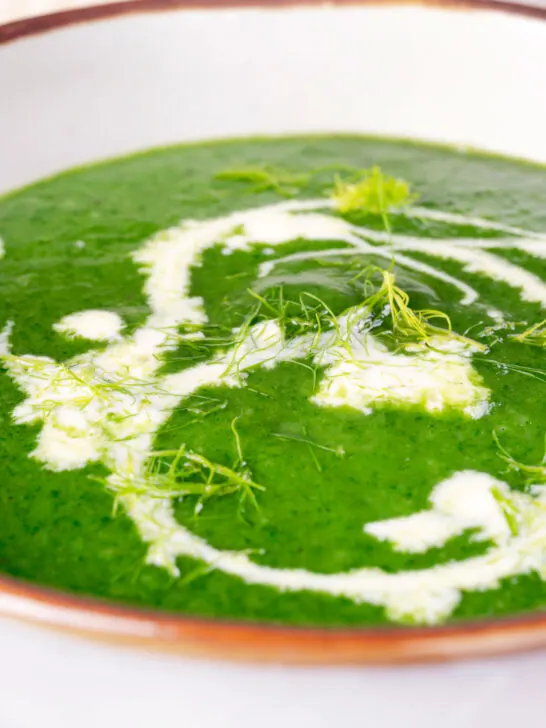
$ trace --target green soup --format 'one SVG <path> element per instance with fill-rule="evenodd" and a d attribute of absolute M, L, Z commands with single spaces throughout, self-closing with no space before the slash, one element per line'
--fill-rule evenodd
<path fill-rule="evenodd" d="M 74 171 L 38 183 L 0 200 L 3 255 L 0 265 L 0 447 L 0 569 L 3 573 L 76 593 L 196 615 L 323 625 L 363 625 L 387 622 L 430 623 L 540 609 L 546 601 L 546 468 L 544 460 L 546 365 L 546 170 L 533 165 L 452 149 L 356 136 L 231 141 L 163 149 Z"/>

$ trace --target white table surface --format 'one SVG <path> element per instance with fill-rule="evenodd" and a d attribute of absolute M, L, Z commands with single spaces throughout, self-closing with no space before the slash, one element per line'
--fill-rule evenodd
<path fill-rule="evenodd" d="M 0 621 L 0 728 L 515 728 L 543 728 L 546 724 L 546 694 L 544 690 L 546 654 L 540 653 L 491 660 L 399 668 L 297 668 L 282 666 L 245 665 L 184 659 L 135 652 L 127 648 L 113 648 L 27 626 Z"/>

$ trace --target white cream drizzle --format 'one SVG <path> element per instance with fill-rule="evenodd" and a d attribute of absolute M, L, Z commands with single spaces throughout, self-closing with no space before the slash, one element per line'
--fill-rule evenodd
<path fill-rule="evenodd" d="M 516 238 L 512 240 L 426 239 L 401 235 L 390 236 L 385 233 L 367 229 L 363 230 L 348 226 L 350 229 L 342 239 L 352 247 L 348 249 L 337 249 L 322 251 L 305 251 L 262 264 L 258 274 L 262 277 L 268 275 L 277 265 L 300 260 L 352 255 L 356 252 L 393 258 L 393 251 L 397 251 L 396 263 L 426 273 L 451 284 L 460 289 L 465 294 L 460 303 L 467 305 L 477 300 L 478 296 L 474 289 L 462 281 L 430 266 L 425 270 L 425 263 L 400 255 L 399 251 L 424 253 L 429 256 L 455 260 L 461 263 L 467 272 L 477 273 L 494 279 L 518 290 L 525 301 L 537 302 L 546 308 L 546 282 L 534 274 L 492 253 L 486 252 L 485 248 L 520 250 L 538 257 L 546 257 L 546 236 L 539 237 L 537 232 L 537 241 L 529 239 L 529 233 L 524 231 L 526 236 L 521 240 Z M 369 245 L 370 241 L 385 244 L 390 244 L 388 248 Z M 461 220 L 456 216 L 460 225 Z"/>
<path fill-rule="evenodd" d="M 390 573 L 374 568 L 365 568 L 337 574 L 320 574 L 301 569 L 283 569 L 267 567 L 251 561 L 246 554 L 221 551 L 212 547 L 177 523 L 167 502 L 159 499 L 131 497 L 124 500 L 128 513 L 140 527 L 141 536 L 152 545 L 147 561 L 163 566 L 173 554 L 191 556 L 225 572 L 242 578 L 245 582 L 272 586 L 284 591 L 306 590 L 323 592 L 385 607 L 390 618 L 433 624 L 447 617 L 459 603 L 462 592 L 495 588 L 504 577 L 536 571 L 545 577 L 546 537 L 546 489 L 537 487 L 532 496 L 511 491 L 507 485 L 484 473 L 464 471 L 438 485 L 432 495 L 433 508 L 429 525 L 424 523 L 423 514 L 416 515 L 413 524 L 404 519 L 396 528 L 394 519 L 386 522 L 388 535 L 415 552 L 441 543 L 469 528 L 479 528 L 479 538 L 492 538 L 496 544 L 485 555 L 420 570 Z M 494 486 L 513 506 L 518 515 L 520 531 L 514 536 L 500 524 L 503 517 L 501 507 L 490 492 Z M 381 538 L 384 534 L 378 524 L 368 524 L 365 530 Z M 476 486 L 479 506 L 474 514 L 472 490 Z"/>
<path fill-rule="evenodd" d="M 477 273 L 503 283 L 513 288 L 518 289 L 523 299 L 532 302 L 537 302 L 546 308 L 546 283 L 536 275 L 498 256 L 483 250 L 443 243 L 441 247 L 440 257 L 455 260 L 462 263 L 466 272 Z M 430 246 L 424 246 L 417 242 L 407 243 L 403 242 L 395 245 L 396 250 L 399 247 L 404 250 L 418 251 L 431 254 Z"/>
<path fill-rule="evenodd" d="M 519 290 L 524 299 L 546 304 L 546 285 L 537 276 L 483 249 L 490 244 L 544 254 L 546 236 L 481 219 L 412 207 L 403 214 L 504 232 L 510 239 L 495 241 L 428 240 L 395 235 L 391 238 L 316 210 L 332 208 L 329 200 L 296 201 L 240 212 L 204 222 L 188 221 L 157 234 L 133 255 L 143 272 L 150 313 L 144 324 L 131 335 L 122 335 L 123 321 L 110 311 L 86 311 L 67 316 L 54 326 L 60 333 L 108 342 L 103 350 L 91 350 L 62 364 L 46 357 L 12 354 L 9 349 L 10 323 L 0 337 L 0 354 L 8 371 L 27 397 L 13 412 L 16 423 L 42 423 L 33 457 L 52 470 L 78 469 L 91 462 L 102 462 L 108 470 L 107 485 L 116 493 L 149 549 L 147 561 L 177 574 L 177 556 L 189 556 L 250 583 L 269 585 L 282 590 L 313 590 L 384 606 L 391 618 L 433 623 L 450 615 L 465 590 L 494 588 L 502 578 L 535 570 L 543 574 L 546 543 L 546 491 L 537 486 L 530 495 L 515 492 L 487 474 L 464 470 L 434 487 L 429 511 L 365 525 L 365 533 L 391 542 L 396 549 L 420 553 L 470 529 L 476 529 L 475 538 L 494 542 L 486 555 L 421 570 L 390 573 L 370 567 L 337 574 L 320 574 L 301 569 L 271 568 L 252 561 L 247 554 L 217 550 L 176 521 L 170 498 L 146 494 L 146 465 L 152 453 L 156 434 L 183 399 L 204 386 L 244 387 L 246 372 L 254 366 L 272 368 L 280 361 L 311 356 L 324 371 L 312 401 L 323 406 L 349 406 L 366 413 L 378 405 L 423 407 L 432 412 L 454 407 L 474 418 L 487 414 L 489 394 L 471 365 L 472 347 L 455 340 L 438 341 L 433 350 L 418 346 L 400 353 L 389 352 L 365 327 L 365 311 L 339 318 L 334 329 L 317 336 L 286 340 L 277 320 L 253 325 L 233 349 L 176 374 L 159 375 L 166 354 L 177 346 L 181 336 L 199 336 L 206 317 L 202 299 L 190 297 L 191 271 L 207 248 L 219 244 L 227 252 L 249 249 L 253 243 L 266 244 L 271 257 L 278 245 L 297 239 L 342 242 L 349 248 L 300 253 L 271 260 L 261 265 L 259 274 L 266 277 L 277 264 L 327 255 L 366 254 L 389 256 L 398 249 L 397 262 L 453 285 L 461 293 L 463 306 L 477 301 L 478 293 L 464 281 L 404 254 L 413 251 L 460 261 L 467 270 L 494 278 Z M 509 527 L 505 508 L 517 522 L 517 532 Z M 488 306 L 492 318 L 503 314 Z"/>

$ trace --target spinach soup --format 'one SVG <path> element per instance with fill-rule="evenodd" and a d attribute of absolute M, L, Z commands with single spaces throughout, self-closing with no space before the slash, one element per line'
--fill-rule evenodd
<path fill-rule="evenodd" d="M 546 168 L 464 150 L 353 136 L 242 140 L 166 148 L 74 170 L 16 192 L 0 200 L 0 363 L 0 572 L 80 594 L 195 615 L 314 625 L 425 624 L 541 609 L 546 603 L 546 412 Z"/>

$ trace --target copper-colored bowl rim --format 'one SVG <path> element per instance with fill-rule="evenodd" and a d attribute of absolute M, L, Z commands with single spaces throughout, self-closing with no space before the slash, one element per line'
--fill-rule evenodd
<path fill-rule="evenodd" d="M 363 628 L 284 626 L 268 623 L 192 617 L 175 613 L 156 611 L 79 596 L 36 585 L 8 576 L 0 576 L 0 615 L 113 641 L 201 655 L 294 663 L 351 664 L 413 662 L 499 654 L 546 647 L 546 611 L 506 618 L 481 619 L 441 626 L 419 627 L 384 626 Z M 195 9 L 316 7 L 322 4 L 319 0 L 131 0 L 47 14 L 0 25 L 0 45 L 81 23 L 108 19 L 130 14 Z M 498 0 L 329 0 L 329 5 L 418 5 L 455 10 L 485 10 L 510 13 L 546 21 L 546 8 Z"/>
<path fill-rule="evenodd" d="M 177 10 L 208 9 L 213 10 L 233 8 L 284 8 L 328 6 L 357 6 L 361 5 L 384 6 L 415 5 L 455 10 L 484 10 L 504 12 L 546 21 L 546 8 L 506 0 L 127 0 L 120 2 L 116 2 L 56 12 L 23 19 L 5 24 L 0 24 L 0 45 L 10 42 L 64 27 L 99 20 L 105 20 L 125 15 Z"/>

